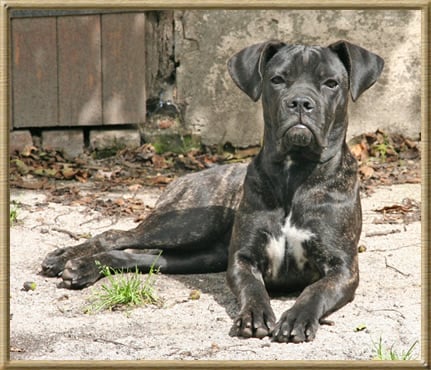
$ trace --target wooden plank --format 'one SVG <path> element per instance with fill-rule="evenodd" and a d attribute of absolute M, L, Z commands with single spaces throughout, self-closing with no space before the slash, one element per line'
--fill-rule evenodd
<path fill-rule="evenodd" d="M 61 126 L 80 125 L 95 125 L 102 124 L 101 52 L 100 18 L 99 15 L 58 17 L 59 63 L 59 113 Z"/>
<path fill-rule="evenodd" d="M 103 118 L 105 124 L 126 124 L 144 122 L 146 113 L 145 69 L 145 13 L 137 14 L 102 15 L 102 42 L 103 88 Z"/>
<path fill-rule="evenodd" d="M 36 18 L 34 19 L 12 19 L 11 23 L 12 41 L 12 58 L 11 62 L 12 82 L 12 120 L 14 128 L 25 127 L 33 127 L 54 126 L 58 124 L 57 96 L 57 63 L 56 40 L 56 18 Z"/>

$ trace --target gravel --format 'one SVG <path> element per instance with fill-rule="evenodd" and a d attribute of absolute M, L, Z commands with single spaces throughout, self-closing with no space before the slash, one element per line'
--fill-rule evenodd
<path fill-rule="evenodd" d="M 229 336 L 232 321 L 239 309 L 234 297 L 226 286 L 224 273 L 201 275 L 158 275 L 156 281 L 156 292 L 164 301 L 162 308 L 150 306 L 91 314 L 85 313 L 93 292 L 105 282 L 100 280 L 92 287 L 78 291 L 73 291 L 57 288 L 58 279 L 45 277 L 39 274 L 41 262 L 46 254 L 56 248 L 79 243 L 63 231 L 95 235 L 111 228 L 126 229 L 136 226 L 132 218 L 103 217 L 101 213 L 84 206 L 69 206 L 46 202 L 46 193 L 35 191 L 11 189 L 11 199 L 18 202 L 18 221 L 10 228 L 10 343 L 12 360 L 371 360 L 375 355 L 374 344 L 381 338 L 385 346 L 401 353 L 421 338 L 421 222 L 387 224 L 373 222 L 382 217 L 375 209 L 400 203 L 406 197 L 420 202 L 420 183 L 376 188 L 372 195 L 363 197 L 364 226 L 360 243 L 367 250 L 359 255 L 361 281 L 354 301 L 328 317 L 335 322 L 334 326 L 321 325 L 314 342 L 299 344 L 274 344 L 268 339 L 241 339 Z M 295 296 L 273 298 L 272 302 L 277 318 L 295 302 Z M 153 204 L 160 192 L 153 188 L 142 188 L 137 195 L 149 205 Z M 420 359 L 420 343 L 414 347 L 413 358 Z M 192 290 L 201 291 L 199 299 L 189 299 Z M 118 193 L 105 195 L 115 197 L 129 195 Z M 34 289 L 28 289 L 29 283 L 35 283 Z"/>

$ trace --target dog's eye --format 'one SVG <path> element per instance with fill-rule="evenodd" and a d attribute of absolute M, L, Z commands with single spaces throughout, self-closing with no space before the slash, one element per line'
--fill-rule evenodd
<path fill-rule="evenodd" d="M 338 86 L 338 82 L 336 80 L 332 79 L 329 79 L 324 82 L 324 84 L 325 86 L 330 88 L 333 89 L 337 87 Z"/>
<path fill-rule="evenodd" d="M 280 76 L 273 76 L 275 77 L 271 78 L 271 82 L 274 84 L 281 84 L 285 82 L 283 78 Z"/>

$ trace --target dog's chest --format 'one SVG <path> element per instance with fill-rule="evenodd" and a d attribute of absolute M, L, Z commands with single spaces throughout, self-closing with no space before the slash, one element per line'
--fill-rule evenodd
<path fill-rule="evenodd" d="M 297 271 L 302 271 L 307 261 L 307 256 L 304 247 L 304 243 L 312 238 L 314 234 L 309 230 L 297 227 L 291 222 L 291 213 L 286 218 L 281 226 L 281 233 L 277 236 L 271 236 L 267 245 L 268 268 L 265 275 L 270 280 L 277 280 L 285 275 L 289 268 L 293 263 Z"/>

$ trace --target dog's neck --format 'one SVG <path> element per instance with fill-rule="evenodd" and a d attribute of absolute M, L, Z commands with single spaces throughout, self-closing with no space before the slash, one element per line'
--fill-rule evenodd
<path fill-rule="evenodd" d="M 318 177 L 322 181 L 324 181 L 325 173 L 332 174 L 342 170 L 345 164 L 344 162 L 354 160 L 350 153 L 346 143 L 343 143 L 333 156 L 324 162 L 316 161 L 312 161 L 298 155 L 285 155 L 282 161 L 278 158 L 275 162 L 273 152 L 264 144 L 258 155 L 254 158 L 251 164 L 260 176 L 269 187 L 265 190 L 272 195 L 274 203 L 282 207 L 288 212 L 291 206 L 292 200 L 297 190 L 308 184 L 316 182 Z M 330 178 L 325 181 L 332 182 Z"/>

